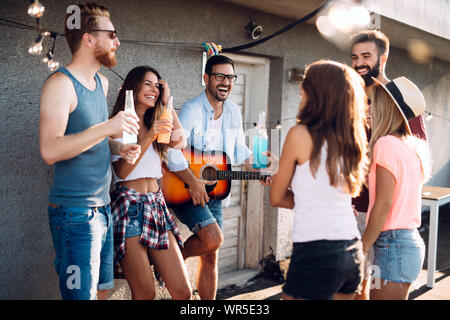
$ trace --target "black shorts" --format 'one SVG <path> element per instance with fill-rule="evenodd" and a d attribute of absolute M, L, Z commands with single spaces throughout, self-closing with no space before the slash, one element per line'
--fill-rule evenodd
<path fill-rule="evenodd" d="M 335 293 L 341 293 L 348 294 L 356 292 L 361 284 L 363 279 L 363 258 L 362 245 L 361 241 L 357 239 L 351 240 L 323 240 L 300 243 L 294 243 L 293 250 L 285 284 L 283 288 L 284 293 L 294 298 L 299 299 L 327 300 L 332 299 Z"/>

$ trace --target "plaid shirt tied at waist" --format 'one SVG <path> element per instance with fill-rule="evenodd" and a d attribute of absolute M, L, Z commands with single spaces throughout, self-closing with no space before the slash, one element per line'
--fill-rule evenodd
<path fill-rule="evenodd" d="M 172 231 L 181 249 L 184 245 L 179 231 L 172 216 L 168 210 L 161 190 L 155 193 L 150 193 L 144 194 L 118 184 L 111 195 L 112 201 L 111 206 L 114 224 L 114 237 L 115 259 L 117 269 L 119 262 L 125 254 L 125 240 L 126 228 L 130 220 L 127 213 L 128 209 L 131 204 L 142 204 L 144 212 L 143 215 L 143 228 L 139 240 L 145 247 L 151 248 L 159 250 L 168 249 L 169 245 L 168 229 Z"/>

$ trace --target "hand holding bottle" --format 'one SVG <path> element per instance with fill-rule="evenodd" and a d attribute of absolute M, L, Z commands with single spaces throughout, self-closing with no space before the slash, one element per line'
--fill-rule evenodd
<path fill-rule="evenodd" d="M 136 115 L 134 104 L 133 91 L 131 90 L 126 90 L 126 94 L 124 111 L 129 115 Z M 137 134 L 131 133 L 127 132 L 129 131 L 124 130 L 123 133 L 123 143 L 126 144 L 136 144 L 137 142 Z"/>
<path fill-rule="evenodd" d="M 118 135 L 125 131 L 129 133 L 129 134 L 133 134 L 137 135 L 140 128 L 138 124 L 139 120 L 138 115 L 127 113 L 129 112 L 121 111 L 112 118 L 108 120 L 109 136 Z"/>
<path fill-rule="evenodd" d="M 170 139 L 173 126 L 173 114 L 172 116 L 173 108 L 173 98 L 171 95 L 168 99 L 166 108 L 164 110 L 159 119 L 160 121 L 163 120 L 166 125 L 171 125 L 166 127 L 166 128 L 170 128 L 170 132 L 160 133 L 158 135 L 158 143 L 162 143 L 166 144 L 170 143 Z"/>

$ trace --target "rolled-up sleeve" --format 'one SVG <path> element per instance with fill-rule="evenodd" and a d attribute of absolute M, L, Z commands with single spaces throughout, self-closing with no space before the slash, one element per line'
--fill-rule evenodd
<path fill-rule="evenodd" d="M 181 150 L 173 149 L 169 149 L 169 151 L 167 157 L 167 165 L 168 169 L 172 172 L 176 172 L 181 171 L 188 168 L 188 163 L 184 157 L 182 152 Z"/>

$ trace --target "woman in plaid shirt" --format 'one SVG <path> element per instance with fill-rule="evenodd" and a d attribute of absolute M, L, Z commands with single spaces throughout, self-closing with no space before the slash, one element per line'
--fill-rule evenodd
<path fill-rule="evenodd" d="M 185 146 L 184 131 L 175 112 L 173 110 L 173 125 L 171 120 L 158 120 L 167 103 L 170 93 L 169 87 L 156 70 L 147 66 L 139 66 L 129 72 L 123 84 L 112 112 L 112 116 L 124 109 L 126 90 L 133 90 L 135 110 L 140 120 L 138 143 L 141 147 L 141 154 L 133 165 L 118 157 L 113 158 L 114 180 L 115 188 L 111 195 L 112 201 L 111 206 L 114 219 L 114 240 L 116 267 L 116 276 L 124 275 L 130 286 L 133 299 L 155 299 L 154 279 L 150 264 L 154 265 L 156 274 L 164 281 L 173 299 L 190 299 L 192 291 L 187 270 L 180 249 L 183 245 L 180 233 L 171 215 L 166 206 L 164 198 L 156 180 L 162 176 L 161 163 L 165 157 L 168 147 L 181 148 Z M 159 133 L 172 133 L 170 144 L 159 144 L 156 139 Z M 115 139 L 122 140 L 122 136 L 116 136 Z"/>

